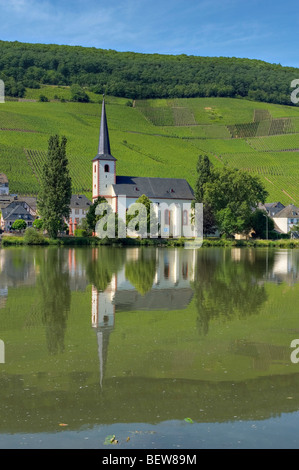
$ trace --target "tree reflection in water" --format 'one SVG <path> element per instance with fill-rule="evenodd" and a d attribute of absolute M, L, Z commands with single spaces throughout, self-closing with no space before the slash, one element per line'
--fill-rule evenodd
<path fill-rule="evenodd" d="M 249 250 L 236 248 L 231 250 L 199 250 L 197 256 L 195 280 L 193 286 L 196 306 L 198 311 L 197 326 L 200 335 L 206 335 L 209 330 L 209 325 L 211 320 L 218 317 L 226 320 L 237 317 L 242 317 L 257 314 L 263 304 L 267 299 L 267 294 L 264 285 L 263 280 L 267 270 L 272 270 L 274 261 L 274 253 L 270 252 L 265 263 L 265 254 L 255 249 Z"/>
<path fill-rule="evenodd" d="M 124 264 L 125 260 L 125 252 L 122 248 L 108 247 L 103 246 L 103 247 L 92 248 L 89 252 L 86 253 L 86 271 L 87 277 L 90 283 L 96 287 L 100 291 L 105 291 L 105 290 L 111 281 L 113 274 Z"/>
<path fill-rule="evenodd" d="M 40 252 L 36 259 L 39 265 L 40 272 L 37 281 L 37 285 L 40 298 L 40 305 L 42 316 L 42 321 L 45 326 L 46 336 L 49 353 L 54 355 L 64 350 L 64 339 L 66 330 L 68 314 L 70 309 L 71 297 L 69 274 L 68 270 L 64 268 L 65 261 L 63 255 L 63 251 L 54 247 Z"/>
<path fill-rule="evenodd" d="M 143 248 L 140 253 L 140 255 L 137 260 L 131 261 L 127 261 L 125 267 L 125 276 L 142 296 L 149 292 L 152 288 L 156 272 L 156 260 L 153 256 L 151 251 L 147 251 Z"/>

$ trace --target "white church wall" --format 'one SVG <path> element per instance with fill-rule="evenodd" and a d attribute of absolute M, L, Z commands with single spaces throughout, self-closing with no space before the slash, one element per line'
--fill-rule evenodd
<path fill-rule="evenodd" d="M 192 200 L 176 199 L 162 199 L 154 198 L 150 200 L 154 204 L 154 209 L 158 222 L 160 225 L 160 233 L 162 237 L 175 236 L 175 237 L 186 236 L 193 236 L 190 223 L 191 211 L 191 204 Z M 135 198 L 123 196 L 111 200 L 111 203 L 113 210 L 124 217 L 124 212 L 128 210 L 137 200 L 141 196 L 139 195 Z M 167 222 L 165 212 L 167 210 L 171 211 L 170 224 Z M 187 210 L 186 225 L 183 224 L 184 212 Z"/>
<path fill-rule="evenodd" d="M 98 175 L 99 177 L 99 171 L 98 173 L 99 168 L 98 161 L 94 161 L 96 162 L 93 162 L 93 187 L 92 185 L 93 192 L 92 190 L 93 198 L 94 198 L 98 197 L 99 193 L 99 180 Z"/>
<path fill-rule="evenodd" d="M 115 182 L 115 162 L 111 161 L 99 160 L 99 194 L 102 196 L 113 196 L 113 190 L 112 186 Z M 105 168 L 109 168 L 109 171 L 105 171 Z"/>

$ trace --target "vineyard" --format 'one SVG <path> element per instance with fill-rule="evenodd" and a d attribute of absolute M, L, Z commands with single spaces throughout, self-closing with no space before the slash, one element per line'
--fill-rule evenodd
<path fill-rule="evenodd" d="M 279 150 L 284 151 L 290 151 L 299 150 L 299 134 L 288 134 L 286 135 L 279 135 L 268 137 L 264 137 L 249 139 L 247 139 L 247 143 L 255 150 L 260 151 L 275 151 Z"/>
<path fill-rule="evenodd" d="M 77 194 L 86 194 L 91 195 L 90 180 L 90 168 L 86 165 L 86 161 L 84 157 L 68 155 L 69 164 L 70 168 L 70 175 L 72 179 L 72 184 L 73 192 Z M 46 158 L 46 151 L 25 149 L 26 157 L 27 155 L 28 162 L 37 181 L 38 185 L 40 184 L 40 179 L 42 174 L 43 166 L 45 162 Z"/>
<path fill-rule="evenodd" d="M 293 107 L 225 98 L 168 99 L 135 101 L 128 107 L 128 100 L 107 96 L 106 106 L 112 153 L 117 159 L 117 175 L 153 176 L 186 178 L 193 187 L 196 180 L 196 163 L 199 154 L 206 153 L 216 167 L 225 164 L 259 176 L 269 193 L 268 202 L 280 201 L 285 204 L 293 203 L 299 205 L 299 109 Z M 65 135 L 67 139 L 67 152 L 74 193 L 81 193 L 91 197 L 91 162 L 97 152 L 101 110 L 99 102 L 90 103 L 52 102 L 22 102 L 8 101 L 0 105 L 0 172 L 7 174 L 11 193 L 37 195 L 43 164 L 46 157 L 49 136 L 54 134 Z M 43 94 L 49 93 L 49 99 L 54 96 L 54 87 L 43 87 Z M 55 92 L 61 92 L 67 93 L 66 88 Z M 29 90 L 28 96 L 35 94 Z"/>

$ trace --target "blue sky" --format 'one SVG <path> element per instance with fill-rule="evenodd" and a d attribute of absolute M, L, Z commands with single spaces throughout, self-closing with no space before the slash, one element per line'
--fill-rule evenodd
<path fill-rule="evenodd" d="M 4 40 L 34 43 L 49 43 L 75 45 L 145 53 L 178 54 L 209 56 L 243 57 L 262 60 L 287 66 L 299 67 L 299 54 L 296 46 L 298 37 L 299 23 L 298 2 L 287 0 L 283 1 L 271 0 L 94 0 L 0 0 L 0 39 Z"/>

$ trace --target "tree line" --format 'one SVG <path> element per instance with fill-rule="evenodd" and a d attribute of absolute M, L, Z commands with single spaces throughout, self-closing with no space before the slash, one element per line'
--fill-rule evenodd
<path fill-rule="evenodd" d="M 206 57 L 179 55 L 146 54 L 130 52 L 122 52 L 77 46 L 50 45 L 0 41 L 0 79 L 4 80 L 7 95 L 21 97 L 25 95 L 26 88 L 39 88 L 42 84 L 69 86 L 78 85 L 96 93 L 105 94 L 132 99 L 210 97 L 233 97 L 281 104 L 294 105 L 290 99 L 292 80 L 299 78 L 299 69 L 273 64 L 258 60 L 220 57 Z"/>

